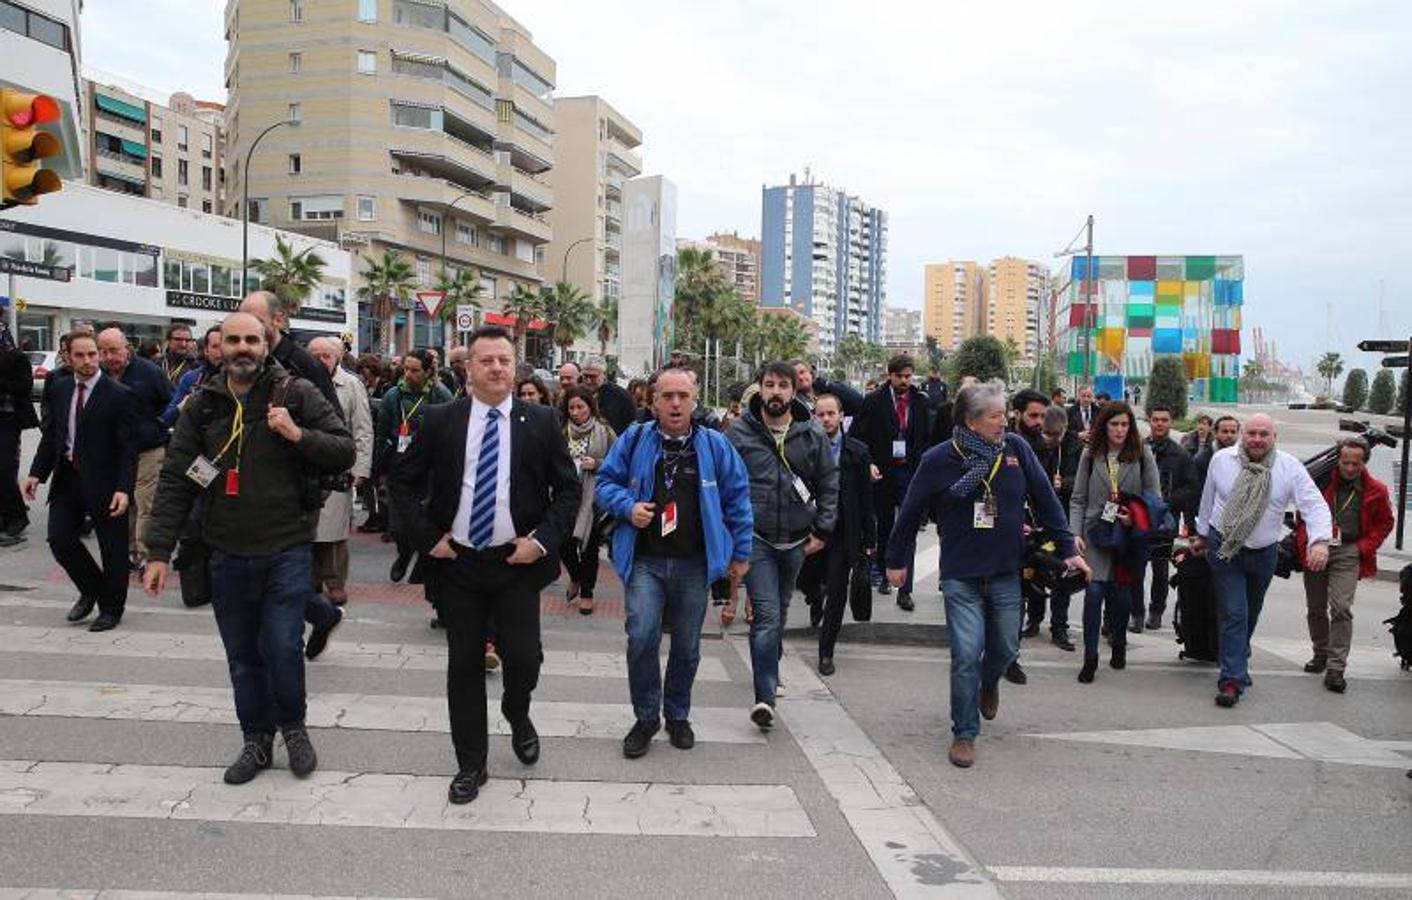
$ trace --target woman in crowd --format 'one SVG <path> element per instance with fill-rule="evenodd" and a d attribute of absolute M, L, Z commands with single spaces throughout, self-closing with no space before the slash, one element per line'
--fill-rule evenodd
<path fill-rule="evenodd" d="M 583 492 L 571 539 L 564 544 L 563 562 L 570 581 L 565 600 L 569 603 L 578 602 L 579 612 L 585 616 L 593 613 L 593 598 L 599 564 L 599 550 L 601 535 L 595 526 L 594 489 L 598 470 L 616 438 L 612 429 L 598 417 L 595 395 L 590 388 L 575 384 L 564 390 L 560 406 L 565 425 L 564 432 L 570 455 L 579 471 Z"/>
<path fill-rule="evenodd" d="M 524 402 L 545 405 L 551 405 L 550 392 L 542 380 L 537 375 L 530 375 L 518 379 L 516 383 L 515 396 Z"/>
<path fill-rule="evenodd" d="M 1083 622 L 1085 658 L 1077 680 L 1085 684 L 1095 680 L 1104 604 L 1108 604 L 1111 650 L 1110 666 L 1115 669 L 1125 669 L 1127 625 L 1130 611 L 1131 591 L 1139 573 L 1129 573 L 1116 563 L 1114 550 L 1095 546 L 1089 535 L 1101 523 L 1130 524 L 1123 497 L 1160 492 L 1157 466 L 1149 448 L 1141 441 L 1132 408 L 1124 402 L 1109 402 L 1101 406 L 1090 430 L 1088 445 L 1080 458 L 1069 510 L 1070 529 L 1092 572 L 1084 600 Z"/>

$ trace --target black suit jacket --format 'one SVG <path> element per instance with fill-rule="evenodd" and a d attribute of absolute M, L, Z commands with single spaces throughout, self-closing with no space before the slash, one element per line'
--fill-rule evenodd
<path fill-rule="evenodd" d="M 86 507 L 93 515 L 106 511 L 113 494 L 120 491 L 132 496 L 136 478 L 138 407 L 134 393 L 123 384 L 103 374 L 98 379 L 85 403 L 74 446 L 78 461 L 80 486 Z M 29 474 L 43 482 L 54 474 L 55 482 L 50 494 L 67 487 L 73 471 L 63 456 L 68 439 L 68 413 L 78 383 L 72 376 L 54 384 L 50 413 L 45 421 Z"/>
<path fill-rule="evenodd" d="M 866 396 L 861 410 L 852 422 L 849 435 L 862 441 L 867 447 L 873 463 L 885 472 L 893 463 L 892 442 L 899 437 L 899 426 L 890 385 L 884 385 Z M 908 387 L 907 463 L 914 472 L 930 441 L 930 421 L 926 396 L 915 387 Z"/>
<path fill-rule="evenodd" d="M 514 400 L 510 415 L 510 511 L 517 537 L 533 534 L 548 554 L 531 568 L 538 589 L 557 578 L 561 543 L 571 534 L 581 496 L 580 482 L 552 408 Z M 427 408 L 420 428 L 398 465 L 389 476 L 389 494 L 408 526 L 408 535 L 414 548 L 426 554 L 452 527 L 461 498 L 472 399 L 465 397 Z M 452 538 L 464 544 L 465 534 Z"/>
<path fill-rule="evenodd" d="M 1088 430 L 1083 421 L 1080 405 L 1076 403 L 1068 408 L 1068 431 L 1076 435 Z M 1089 407 L 1089 424 L 1096 420 L 1100 406 L 1096 402 Z"/>

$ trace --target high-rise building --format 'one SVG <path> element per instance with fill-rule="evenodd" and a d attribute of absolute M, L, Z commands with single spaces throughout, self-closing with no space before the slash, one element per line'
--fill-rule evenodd
<path fill-rule="evenodd" d="M 601 97 L 589 96 L 555 99 L 555 165 L 548 175 L 553 189 L 554 207 L 549 214 L 554 236 L 545 255 L 546 279 L 564 279 L 579 287 L 597 305 L 605 298 L 619 300 L 622 294 L 623 192 L 624 182 L 641 174 L 642 161 L 637 149 L 642 143 L 642 131 Z M 597 340 L 585 340 L 584 344 L 597 346 Z"/>
<path fill-rule="evenodd" d="M 671 181 L 659 175 L 631 179 L 624 184 L 623 259 L 623 292 L 619 307 L 619 363 L 621 370 L 631 375 L 645 375 L 659 367 L 674 347 L 673 302 L 676 277 L 676 187 Z"/>
<path fill-rule="evenodd" d="M 248 190 L 250 219 L 336 240 L 355 249 L 355 278 L 386 250 L 397 251 L 412 265 L 418 285 L 432 285 L 444 250 L 451 273 L 467 271 L 482 284 L 482 303 L 494 310 L 514 287 L 541 284 L 539 262 L 552 230 L 545 213 L 555 204 L 545 174 L 553 167 L 555 62 L 533 43 L 529 30 L 489 0 L 459 0 L 455 4 L 394 0 L 351 0 L 341 3 L 306 0 L 230 0 L 226 8 L 229 172 L 227 209 L 237 215 L 243 192 Z M 441 330 L 411 310 L 397 314 L 394 331 L 413 325 L 415 344 L 439 341 Z M 363 344 L 391 346 L 393 334 L 373 340 L 365 303 Z M 246 156 L 264 134 L 254 154 L 247 173 Z"/>
<path fill-rule="evenodd" d="M 873 344 L 881 340 L 881 310 L 886 297 L 887 213 L 844 191 L 814 181 L 807 170 L 802 184 L 792 174 L 787 185 L 763 188 L 762 205 L 761 306 L 790 307 L 819 323 L 821 351 L 830 354 L 841 337 L 856 333 Z"/>
<path fill-rule="evenodd" d="M 89 183 L 102 188 L 145 197 L 209 213 L 224 211 L 224 105 L 197 100 L 185 92 L 172 95 L 167 105 L 153 101 L 139 89 L 119 84 L 108 78 L 89 78 L 84 81 L 90 122 L 89 145 L 91 164 L 88 173 Z"/>
<path fill-rule="evenodd" d="M 915 347 L 924 344 L 922 324 L 922 310 L 884 305 L 883 311 L 883 343 L 888 346 L 903 347 Z"/>
<path fill-rule="evenodd" d="M 1037 263 L 1014 257 L 1007 256 L 990 262 L 985 280 L 983 330 L 1003 342 L 1012 342 L 1020 350 L 1022 361 L 1034 362 L 1038 328 L 1038 315 L 1042 301 L 1048 289 L 1049 272 L 1047 268 Z"/>
<path fill-rule="evenodd" d="M 938 348 L 944 351 L 955 351 L 966 338 L 978 333 L 983 321 L 982 308 L 985 291 L 986 270 L 973 261 L 949 260 L 943 263 L 927 264 L 924 268 L 923 316 L 925 336 L 935 339 Z"/>
<path fill-rule="evenodd" d="M 761 241 L 750 238 L 741 238 L 737 232 L 719 232 L 709 235 L 704 242 L 713 252 L 713 257 L 724 276 L 744 300 L 752 304 L 758 303 L 760 295 L 760 275 Z"/>

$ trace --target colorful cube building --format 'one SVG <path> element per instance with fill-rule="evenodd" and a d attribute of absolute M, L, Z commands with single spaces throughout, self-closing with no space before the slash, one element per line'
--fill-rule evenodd
<path fill-rule="evenodd" d="M 1063 332 L 1057 345 L 1066 355 L 1065 372 L 1080 379 L 1084 374 L 1084 325 L 1088 314 L 1090 356 L 1088 370 L 1096 391 L 1122 398 L 1125 387 L 1145 384 L 1156 359 L 1167 355 L 1181 358 L 1194 400 L 1237 403 L 1244 273 L 1242 256 L 1104 256 L 1092 257 L 1094 271 L 1090 279 L 1086 257 L 1074 257 L 1066 294 L 1067 310 L 1060 313 Z"/>

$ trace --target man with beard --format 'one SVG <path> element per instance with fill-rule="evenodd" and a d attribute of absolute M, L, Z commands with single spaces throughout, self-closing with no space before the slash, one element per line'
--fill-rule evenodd
<path fill-rule="evenodd" d="M 339 415 L 310 383 L 291 376 L 270 358 L 264 324 L 252 314 L 233 313 L 222 324 L 223 367 L 180 415 L 161 477 L 149 536 L 150 556 L 143 579 L 149 594 L 159 594 L 165 587 L 172 548 L 198 496 L 207 500 L 202 537 L 212 549 L 212 605 L 226 653 L 244 743 L 236 761 L 223 773 L 226 784 L 245 784 L 271 765 L 275 728 L 282 732 L 292 773 L 307 778 L 318 765 L 305 725 L 304 616 L 312 589 L 312 542 L 318 514 L 317 491 L 310 492 L 305 467 L 326 473 L 345 472 L 355 461 L 354 444 Z"/>
<path fill-rule="evenodd" d="M 201 364 L 187 370 L 177 382 L 171 398 L 162 415 L 162 422 L 169 428 L 173 427 L 186 400 L 199 386 L 209 380 L 219 368 L 222 362 L 222 350 L 219 324 L 208 328 L 204 335 L 201 358 Z"/>
<path fill-rule="evenodd" d="M 194 342 L 190 325 L 175 323 L 167 327 L 165 334 L 165 348 L 160 360 L 160 365 L 164 375 L 173 386 L 177 385 L 184 375 L 201 367 L 201 361 L 195 353 Z"/>
<path fill-rule="evenodd" d="M 1051 483 L 1063 509 L 1068 509 L 1073 494 L 1079 461 L 1084 450 L 1076 435 L 1069 431 L 1067 411 L 1062 406 L 1052 405 L 1044 413 L 1041 444 L 1037 449 L 1037 456 L 1044 471 Z M 1063 650 L 1072 652 L 1076 649 L 1068 633 L 1068 613 L 1073 590 L 1061 579 L 1056 579 L 1049 593 L 1051 642 Z M 1043 620 L 1042 600 L 1040 607 L 1028 607 L 1029 621 L 1036 626 Z M 1037 626 L 1032 633 L 1038 633 Z"/>
<path fill-rule="evenodd" d="M 1215 453 L 1223 449 L 1235 446 L 1240 436 L 1240 422 L 1232 416 L 1222 415 L 1213 423 L 1211 440 L 1205 448 L 1198 452 L 1194 460 L 1198 483 L 1198 496 L 1203 493 L 1211 460 Z"/>
<path fill-rule="evenodd" d="M 1038 455 L 1044 445 L 1043 422 L 1049 403 L 1042 393 L 1026 387 L 1016 392 L 1011 400 L 1011 407 L 1014 417 L 1010 430 L 1023 438 Z M 1022 638 L 1038 635 L 1044 612 L 1042 594 L 1037 605 L 1027 598 L 1026 609 L 1028 621 L 1021 633 Z M 1027 676 L 1018 655 L 1007 668 L 1004 675 L 1007 681 L 1019 685 L 1027 684 Z"/>

